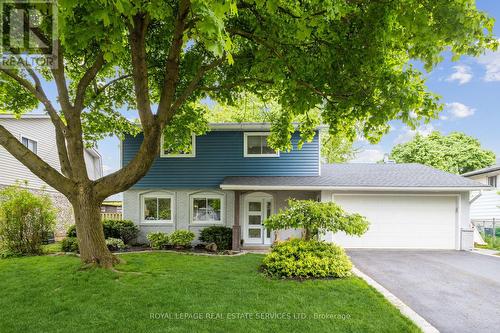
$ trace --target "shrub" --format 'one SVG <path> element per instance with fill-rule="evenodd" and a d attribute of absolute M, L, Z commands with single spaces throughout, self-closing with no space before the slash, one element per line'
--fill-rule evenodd
<path fill-rule="evenodd" d="M 76 230 L 76 225 L 71 225 L 68 229 L 66 235 L 68 237 L 77 237 Z"/>
<path fill-rule="evenodd" d="M 42 245 L 46 238 L 54 229 L 56 217 L 56 211 L 49 196 L 47 195 L 36 195 L 28 190 L 17 185 L 7 187 L 0 191 L 0 240 L 3 248 L 2 252 L 12 255 L 42 254 Z"/>
<path fill-rule="evenodd" d="M 112 251 L 120 251 L 125 249 L 126 247 L 125 243 L 121 239 L 117 238 L 107 238 L 106 240 L 106 244 L 109 250 Z"/>
<path fill-rule="evenodd" d="M 150 243 L 151 248 L 156 249 L 161 249 L 166 247 L 169 243 L 169 237 L 166 233 L 160 232 L 156 232 L 152 233 L 148 233 L 147 238 Z"/>
<path fill-rule="evenodd" d="M 105 238 L 118 238 L 122 240 L 126 245 L 132 241 L 137 237 L 139 230 L 137 226 L 133 222 L 129 220 L 103 220 L 103 226 Z"/>
<path fill-rule="evenodd" d="M 318 237 L 320 233 L 328 231 L 334 232 L 343 231 L 347 234 L 360 236 L 368 230 L 369 224 L 365 217 L 355 213 L 351 214 L 347 213 L 337 204 L 333 202 L 319 202 L 312 200 L 299 200 L 289 199 L 288 206 L 285 210 L 280 210 L 278 214 L 273 215 L 264 221 L 265 227 L 272 230 L 293 229 L 303 228 L 305 231 L 303 239 L 307 240 Z"/>
<path fill-rule="evenodd" d="M 139 230 L 137 226 L 133 222 L 129 220 L 104 220 L 103 223 L 103 229 L 105 238 L 117 238 L 122 240 L 126 244 L 128 244 L 136 238 L 138 234 Z M 77 237 L 76 230 L 76 226 L 72 225 L 67 232 L 67 237 Z"/>
<path fill-rule="evenodd" d="M 340 247 L 333 244 L 315 240 L 311 240 L 307 241 L 298 239 L 293 239 L 288 241 L 275 243 L 272 247 L 271 251 L 263 260 L 263 268 L 266 273 L 272 276 L 287 278 L 310 278 L 345 277 L 350 275 L 352 265 L 344 250 Z"/>
<path fill-rule="evenodd" d="M 75 237 L 67 237 L 61 241 L 61 250 L 64 252 L 79 252 L 79 250 L 78 239 Z"/>
<path fill-rule="evenodd" d="M 195 238 L 195 234 L 192 232 L 188 230 L 177 230 L 175 231 L 169 235 L 169 243 L 174 246 L 177 247 L 190 247 L 192 242 Z"/>
<path fill-rule="evenodd" d="M 199 239 L 201 242 L 208 243 L 215 243 L 218 250 L 227 250 L 231 249 L 232 245 L 232 229 L 228 227 L 220 226 L 212 226 L 202 229 L 201 231 Z"/>

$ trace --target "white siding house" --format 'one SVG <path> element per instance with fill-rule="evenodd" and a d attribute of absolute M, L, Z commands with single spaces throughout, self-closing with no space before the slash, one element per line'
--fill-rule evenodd
<path fill-rule="evenodd" d="M 0 115 L 0 124 L 6 128 L 13 135 L 26 145 L 47 163 L 58 170 L 60 170 L 60 165 L 57 151 L 54 127 L 49 117 L 45 115 L 35 114 L 27 114 L 18 119 L 10 115 Z M 42 191 L 49 194 L 59 211 L 56 232 L 56 236 L 64 233 L 68 225 L 74 224 L 74 220 L 71 206 L 64 196 L 48 185 L 35 175 L 26 167 L 16 159 L 6 150 L 0 146 L 0 187 L 12 185 L 20 181 L 22 182 L 27 181 L 27 187 L 36 192 Z M 94 149 L 85 149 L 85 159 L 89 176 L 92 180 L 102 177 L 102 163 L 100 154 Z"/>
<path fill-rule="evenodd" d="M 472 199 L 470 214 L 472 220 L 490 220 L 494 218 L 500 222 L 500 194 L 497 193 L 500 192 L 500 164 L 486 168 L 470 172 L 463 175 L 463 176 L 487 185 L 491 186 L 491 189 L 484 191 L 471 193 L 471 201 Z"/>

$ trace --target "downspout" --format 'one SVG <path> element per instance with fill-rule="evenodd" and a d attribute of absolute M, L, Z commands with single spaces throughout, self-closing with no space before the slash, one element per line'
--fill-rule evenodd
<path fill-rule="evenodd" d="M 478 194 L 471 199 L 470 199 L 469 203 L 471 204 L 481 197 L 483 193 L 483 190 L 480 190 Z"/>

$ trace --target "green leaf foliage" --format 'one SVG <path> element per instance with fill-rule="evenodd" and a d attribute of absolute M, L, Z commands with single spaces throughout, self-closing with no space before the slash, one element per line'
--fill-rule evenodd
<path fill-rule="evenodd" d="M 414 139 L 406 143 L 400 144 L 394 147 L 391 152 L 391 158 L 398 163 L 418 163 L 430 166 L 445 171 L 456 174 L 461 174 L 489 166 L 495 163 L 496 156 L 492 151 L 482 148 L 480 143 L 477 139 L 460 132 L 454 132 L 446 136 L 437 131 L 435 131 L 428 136 L 416 135 Z"/>
<path fill-rule="evenodd" d="M 293 239 L 284 242 L 280 242 L 273 244 L 271 251 L 263 260 L 263 269 L 265 273 L 273 277 L 306 279 L 307 278 L 343 278 L 351 275 L 352 265 L 348 257 L 343 249 L 335 244 L 323 242 L 315 240 L 307 240 Z"/>
<path fill-rule="evenodd" d="M 223 226 L 212 226 L 201 229 L 199 240 L 206 244 L 215 243 L 218 251 L 230 250 L 232 246 L 232 228 Z"/>
<path fill-rule="evenodd" d="M 36 255 L 42 253 L 42 244 L 55 227 L 56 211 L 49 196 L 45 194 L 43 195 L 36 195 L 29 190 L 18 185 L 14 185 L 5 188 L 0 191 L 0 243 L 2 250 L 14 255 Z"/>
<path fill-rule="evenodd" d="M 389 130 L 388 121 L 398 118 L 413 128 L 420 121 L 435 118 L 441 109 L 437 96 L 427 89 L 422 71 L 412 64 L 423 64 L 428 71 L 442 60 L 442 52 L 450 50 L 455 60 L 462 55 L 476 56 L 488 49 L 496 49 L 497 42 L 493 35 L 493 19 L 477 9 L 474 0 L 415 0 L 393 1 L 253 0 L 242 1 L 194 0 L 190 2 L 179 63 L 180 74 L 172 93 L 179 99 L 197 75 L 199 69 L 221 58 L 220 64 L 204 73 L 195 88 L 183 101 L 180 113 L 184 113 L 168 131 L 175 131 L 174 138 L 189 136 L 184 133 L 195 128 L 201 114 L 190 104 L 208 96 L 217 102 L 231 104 L 238 100 L 243 92 L 250 92 L 264 101 L 278 104 L 271 140 L 275 149 L 290 150 L 291 122 L 301 117 L 303 137 L 308 138 L 315 123 L 306 113 L 318 107 L 322 107 L 322 120 L 330 126 L 330 134 L 353 140 L 358 130 L 373 143 Z M 69 96 L 74 98 L 77 84 L 99 53 L 103 54 L 105 63 L 85 93 L 83 120 L 84 138 L 89 145 L 107 135 L 137 134 L 139 128 L 133 119 L 137 115 L 132 111 L 130 117 L 119 114 L 117 110 L 135 110 L 137 104 L 132 77 L 132 62 L 129 28 L 138 16 L 147 17 L 148 25 L 145 44 L 148 78 L 148 93 L 152 104 L 158 103 L 164 86 L 167 57 L 174 35 L 174 25 L 179 9 L 179 0 L 132 1 L 128 0 L 60 0 L 57 7 L 58 33 L 64 53 L 64 67 L 69 85 Z M 0 76 L 0 112 L 22 113 L 33 110 L 39 103 L 23 87 L 2 72 Z M 49 70 L 37 68 L 43 75 L 42 85 L 54 83 Z M 187 140 L 180 139 L 168 144 L 173 149 L 182 150 Z M 32 80 L 21 67 L 16 71 L 25 79 Z"/>
<path fill-rule="evenodd" d="M 347 213 L 337 204 L 333 202 L 319 202 L 312 200 L 301 200 L 289 199 L 287 208 L 281 210 L 264 221 L 265 227 L 273 230 L 296 229 L 304 229 L 305 231 L 303 238 L 307 240 L 318 237 L 322 233 L 329 231 L 334 233 L 342 231 L 349 235 L 355 235 L 359 236 L 363 234 L 368 230 L 369 224 L 366 218 L 356 213 L 352 214 Z"/>

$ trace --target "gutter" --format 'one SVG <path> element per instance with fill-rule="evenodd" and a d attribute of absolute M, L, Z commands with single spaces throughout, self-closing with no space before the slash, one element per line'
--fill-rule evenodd
<path fill-rule="evenodd" d="M 220 188 L 224 190 L 294 190 L 313 191 L 328 190 L 351 191 L 388 191 L 395 192 L 402 191 L 425 192 L 467 192 L 477 190 L 489 189 L 487 187 L 414 187 L 377 187 L 355 186 L 323 186 L 319 185 L 315 186 L 307 185 L 294 186 L 272 185 L 227 185 L 221 184 Z"/>

